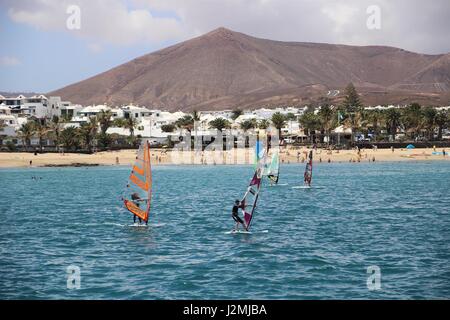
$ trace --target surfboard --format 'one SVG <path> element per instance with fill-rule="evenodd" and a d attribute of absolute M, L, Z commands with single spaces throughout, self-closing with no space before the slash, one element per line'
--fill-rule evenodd
<path fill-rule="evenodd" d="M 243 230 L 232 230 L 230 231 L 224 233 L 226 234 L 252 234 L 252 232 Z"/>
<path fill-rule="evenodd" d="M 326 187 L 322 186 L 295 186 L 291 188 L 294 189 L 303 189 L 307 190 L 312 189 L 316 190 L 317 189 L 326 189 Z"/>
<path fill-rule="evenodd" d="M 257 231 L 249 232 L 251 231 L 239 230 L 233 230 L 225 232 L 225 234 L 257 234 L 266 233 L 270 232 L 267 230 Z"/>
<path fill-rule="evenodd" d="M 146 228 L 150 226 L 143 224 L 135 223 L 127 226 L 129 227 L 142 228 Z"/>

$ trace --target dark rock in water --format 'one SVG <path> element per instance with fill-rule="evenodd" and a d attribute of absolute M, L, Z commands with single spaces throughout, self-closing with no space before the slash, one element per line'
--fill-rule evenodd
<path fill-rule="evenodd" d="M 95 167 L 101 165 L 99 164 L 80 163 L 72 163 L 70 164 L 49 164 L 42 166 L 45 167 Z"/>

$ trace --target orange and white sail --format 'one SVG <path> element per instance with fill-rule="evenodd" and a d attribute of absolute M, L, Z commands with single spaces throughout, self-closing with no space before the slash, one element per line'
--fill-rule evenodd
<path fill-rule="evenodd" d="M 152 180 L 150 156 L 150 145 L 147 140 L 141 144 L 141 145 L 131 172 L 123 197 L 123 201 L 126 208 L 130 212 L 143 220 L 147 223 L 150 211 L 152 188 Z"/>

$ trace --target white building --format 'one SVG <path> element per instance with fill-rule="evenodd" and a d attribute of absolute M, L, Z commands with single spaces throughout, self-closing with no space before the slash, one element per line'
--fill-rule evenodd
<path fill-rule="evenodd" d="M 76 114 L 72 118 L 70 122 L 73 124 L 81 124 L 89 122 L 91 117 L 97 117 L 101 112 L 105 112 L 109 111 L 112 113 L 111 120 L 113 120 L 116 118 L 122 118 L 123 114 L 120 109 L 113 109 L 106 105 L 94 105 L 81 108 L 74 108 L 71 114 Z M 70 112 L 68 108 L 66 112 Z"/>
<path fill-rule="evenodd" d="M 199 114 L 201 118 L 202 116 L 209 117 L 214 119 L 217 118 L 222 118 L 228 120 L 232 120 L 233 112 L 232 110 L 224 110 L 220 111 L 200 111 Z"/>
<path fill-rule="evenodd" d="M 11 109 L 4 104 L 0 104 L 0 115 L 10 115 L 11 113 Z"/>
<path fill-rule="evenodd" d="M 123 113 L 123 118 L 127 119 L 130 118 L 137 119 L 135 120 L 141 121 L 143 118 L 148 117 L 152 115 L 152 112 L 148 109 L 144 107 L 135 106 L 131 104 L 129 105 L 120 107 L 120 111 L 121 109 Z"/>
<path fill-rule="evenodd" d="M 20 114 L 25 115 L 29 117 L 35 117 L 40 119 L 45 118 L 51 118 L 54 116 L 61 116 L 61 110 L 63 105 L 68 106 L 72 104 L 67 101 L 61 101 L 61 97 L 52 97 L 48 98 L 43 95 L 35 95 L 31 97 L 25 97 L 24 95 L 20 95 L 16 97 L 6 97 L 0 96 L 0 105 L 3 105 L 9 108 L 13 114 Z"/>
<path fill-rule="evenodd" d="M 70 118 L 70 119 L 77 115 L 83 108 L 81 105 L 77 104 L 73 105 L 69 102 L 62 102 L 62 105 L 60 111 L 60 115 L 61 117 Z"/>
<path fill-rule="evenodd" d="M 16 137 L 17 133 L 22 125 L 23 124 L 27 122 L 27 118 L 23 117 L 19 117 L 15 115 L 11 114 L 0 114 L 0 123 L 1 123 L 6 127 L 3 127 L 0 131 L 0 135 L 4 135 L 12 137 Z"/>

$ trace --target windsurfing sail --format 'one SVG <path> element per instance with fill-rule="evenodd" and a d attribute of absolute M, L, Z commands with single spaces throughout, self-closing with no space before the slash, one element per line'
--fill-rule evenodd
<path fill-rule="evenodd" d="M 265 152 L 263 143 L 261 141 L 257 141 L 256 143 L 255 150 L 255 154 L 254 165 L 255 171 L 259 166 L 260 162 L 265 156 Z"/>
<path fill-rule="evenodd" d="M 313 156 L 313 151 L 310 151 L 309 154 L 308 159 L 305 170 L 304 175 L 304 181 L 305 185 L 310 186 L 311 184 L 312 178 L 312 174 Z"/>
<path fill-rule="evenodd" d="M 141 145 L 134 164 L 122 199 L 127 210 L 147 223 L 149 215 L 150 209 L 152 189 L 152 181 L 150 157 L 150 145 L 148 141 L 144 141 Z"/>
<path fill-rule="evenodd" d="M 245 228 L 248 232 L 251 225 L 252 220 L 254 216 L 258 199 L 261 185 L 262 175 L 262 170 L 260 165 L 255 172 L 253 177 L 241 202 L 241 207 L 244 213 Z"/>
<path fill-rule="evenodd" d="M 275 152 L 272 156 L 270 164 L 265 164 L 265 166 L 264 175 L 267 176 L 271 184 L 277 184 L 279 179 L 279 156 L 278 152 Z"/>

